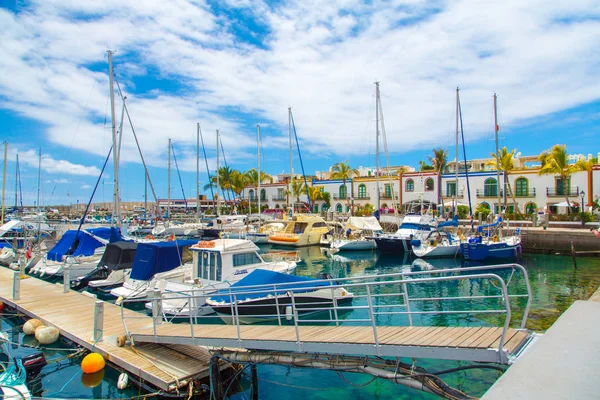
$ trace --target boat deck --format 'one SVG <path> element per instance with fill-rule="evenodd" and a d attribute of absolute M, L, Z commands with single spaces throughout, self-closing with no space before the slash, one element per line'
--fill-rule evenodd
<path fill-rule="evenodd" d="M 41 319 L 47 326 L 54 326 L 60 330 L 61 335 L 81 346 L 99 353 L 108 361 L 163 390 L 171 390 L 178 386 L 184 386 L 190 378 L 206 378 L 209 374 L 209 363 L 210 355 L 205 348 L 177 345 L 163 345 L 152 343 L 137 343 L 133 346 L 117 347 L 115 338 L 125 334 L 121 313 L 121 307 L 108 303 L 104 303 L 103 339 L 95 344 L 92 338 L 94 322 L 94 312 L 96 300 L 74 291 L 64 293 L 62 285 L 53 284 L 31 277 L 20 281 L 20 300 L 13 300 L 12 296 L 14 271 L 0 267 L 0 301 L 15 308 L 29 317 Z M 129 327 L 137 330 L 152 326 L 152 318 L 130 310 L 123 309 Z"/>

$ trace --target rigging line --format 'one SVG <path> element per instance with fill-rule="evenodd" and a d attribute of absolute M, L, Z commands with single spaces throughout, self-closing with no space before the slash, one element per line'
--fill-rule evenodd
<path fill-rule="evenodd" d="M 308 187 L 306 176 L 304 168 L 301 154 L 299 146 L 298 138 L 294 121 L 293 115 L 290 108 L 290 113 L 292 125 L 296 142 L 299 158 L 303 175 L 306 193 L 308 200 L 309 206 L 309 208 L 312 212 L 312 204 L 309 192 Z M 289 178 L 292 179 L 292 177 Z"/>
<path fill-rule="evenodd" d="M 72 254 L 76 247 L 78 243 L 77 239 L 82 226 L 85 220 L 85 218 L 88 212 L 99 184 L 101 180 L 107 164 L 110 158 L 111 153 L 113 149 L 113 146 L 111 146 L 108 153 L 101 171 L 89 200 L 86 206 L 86 208 L 82 216 L 78 227 L 75 235 L 75 239 L 72 244 L 67 253 L 67 255 Z"/>
<path fill-rule="evenodd" d="M 181 188 L 185 206 L 186 212 L 187 210 L 187 200 L 185 195 L 184 188 L 180 172 L 177 161 L 173 144 L 171 143 L 171 147 L 175 164 L 179 180 Z"/>
<path fill-rule="evenodd" d="M 157 210 L 160 210 L 160 208 L 154 187 L 150 177 L 148 169 L 140 147 L 136 132 L 131 119 L 128 108 L 124 101 L 124 106 L 127 117 L 132 130 L 137 147 L 142 161 L 147 179 L 150 185 L 151 190 L 156 204 Z M 115 79 L 120 97 L 124 99 L 123 93 L 120 87 L 119 81 Z"/>
<path fill-rule="evenodd" d="M 225 155 L 222 141 L 222 137 L 223 136 L 219 135 L 219 139 L 221 151 L 223 158 L 226 170 L 229 171 L 229 169 Z M 232 192 L 232 188 L 229 188 L 229 192 L 231 193 L 228 193 L 229 199 L 231 199 L 233 191 Z M 230 175 L 228 178 L 230 179 Z M 234 196 L 233 196 L 234 198 L 236 197 Z"/>
<path fill-rule="evenodd" d="M 463 149 L 463 154 L 465 166 L 465 173 L 467 188 L 468 199 L 469 205 L 469 213 L 472 218 L 473 215 L 471 200 L 470 186 L 468 176 L 468 170 L 465 145 L 464 134 L 462 114 L 462 108 L 460 102 L 460 97 L 458 101 L 461 134 Z M 458 188 L 455 189 L 458 190 Z"/>
<path fill-rule="evenodd" d="M 208 182 L 213 200 L 214 198 L 214 193 L 211 178 L 205 147 L 201 130 L 201 127 L 199 123 L 198 128 L 200 137 L 202 145 L 203 152 L 205 160 L 205 162 L 208 178 Z"/>

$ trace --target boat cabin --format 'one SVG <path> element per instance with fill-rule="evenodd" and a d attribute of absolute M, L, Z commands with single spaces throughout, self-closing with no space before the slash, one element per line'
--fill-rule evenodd
<path fill-rule="evenodd" d="M 221 281 L 237 275 L 245 275 L 264 261 L 257 251 L 258 247 L 250 241 L 241 239 L 219 239 L 211 241 L 202 241 L 191 247 L 193 254 L 193 278 L 211 281 Z"/>

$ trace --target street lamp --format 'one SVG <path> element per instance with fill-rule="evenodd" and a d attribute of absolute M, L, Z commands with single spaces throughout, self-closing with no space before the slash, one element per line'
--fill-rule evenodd
<path fill-rule="evenodd" d="M 583 228 L 585 226 L 584 213 L 584 202 L 585 192 L 583 191 L 580 192 L 581 198 L 581 206 L 580 204 L 581 210 L 581 222 Z"/>

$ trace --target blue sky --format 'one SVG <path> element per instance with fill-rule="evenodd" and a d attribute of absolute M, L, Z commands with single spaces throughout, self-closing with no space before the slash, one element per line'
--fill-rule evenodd
<path fill-rule="evenodd" d="M 460 87 L 468 158 L 484 157 L 494 150 L 492 94 L 498 92 L 500 143 L 525 155 L 537 154 L 557 143 L 566 144 L 570 153 L 597 154 L 600 150 L 600 52 L 600 5 L 594 1 L 547 2 L 510 0 L 493 4 L 476 1 L 305 1 L 299 2 L 229 1 L 150 1 L 118 0 L 65 2 L 58 0 L 0 0 L 0 72 L 0 139 L 9 143 L 7 201 L 14 201 L 14 157 L 19 153 L 25 203 L 33 204 L 37 191 L 37 150 L 43 148 L 43 200 L 46 205 L 87 202 L 111 143 L 106 49 L 114 49 L 115 74 L 127 97 L 127 103 L 159 198 L 167 197 L 167 141 L 172 137 L 187 196 L 195 194 L 196 122 L 201 122 L 210 167 L 215 168 L 215 130 L 220 129 L 228 165 L 244 171 L 256 166 L 256 125 L 260 123 L 263 146 L 262 168 L 273 175 L 289 169 L 287 107 L 292 107 L 306 172 L 325 171 L 335 162 L 347 160 L 355 167 L 375 165 L 375 80 L 379 80 L 391 164 L 416 166 L 436 147 L 446 148 L 453 159 L 455 88 Z M 123 200 L 143 200 L 144 175 L 129 124 L 124 124 L 121 182 Z M 95 200 L 111 201 L 113 170 L 110 163 Z M 176 173 L 172 173 L 172 197 L 182 197 Z M 201 159 L 202 187 L 208 178 Z M 295 152 L 294 169 L 301 169 Z M 122 103 L 118 98 L 116 108 L 119 116 Z"/>

